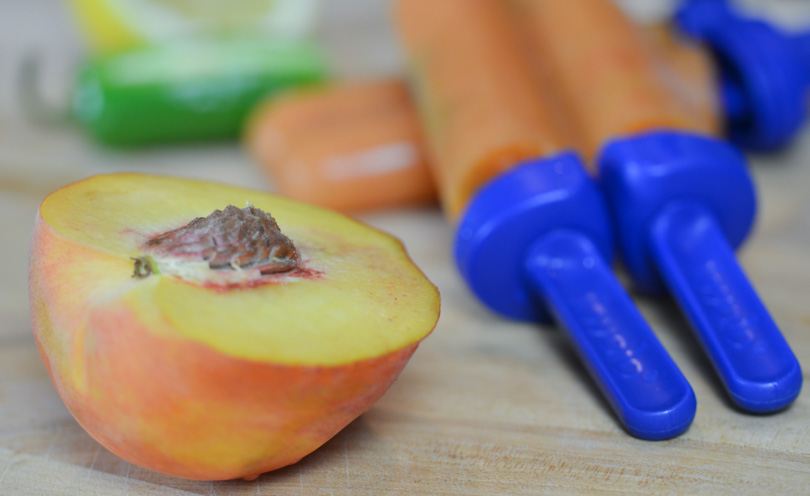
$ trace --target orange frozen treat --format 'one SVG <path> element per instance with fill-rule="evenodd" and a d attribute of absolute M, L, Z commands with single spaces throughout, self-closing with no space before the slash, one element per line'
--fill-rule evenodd
<path fill-rule="evenodd" d="M 643 26 L 645 39 L 651 43 L 651 47 L 659 58 L 655 65 L 657 77 L 660 77 L 674 96 L 693 116 L 694 130 L 719 135 L 723 133 L 722 124 L 723 118 L 721 104 L 718 97 L 718 73 L 710 53 L 702 46 L 682 36 L 667 23 L 659 23 Z"/>
<path fill-rule="evenodd" d="M 582 136 L 581 149 L 586 156 L 592 157 L 606 139 L 654 128 L 677 128 L 713 134 L 718 133 L 719 121 L 716 108 L 697 112 L 695 108 L 710 107 L 712 85 L 708 83 L 693 85 L 679 85 L 678 79 L 685 81 L 701 80 L 711 70 L 706 67 L 697 70 L 691 77 L 682 78 L 655 53 L 670 42 L 652 42 L 643 29 L 635 24 L 612 2 L 604 0 L 509 0 L 511 12 L 532 46 L 532 59 L 552 68 L 552 76 L 563 93 L 569 112 L 568 118 L 574 120 Z M 681 50 L 674 58 L 683 69 L 694 70 L 694 65 L 706 64 L 693 54 L 685 56 Z M 695 89 L 683 91 L 686 86 Z"/>
<path fill-rule="evenodd" d="M 397 21 L 409 64 L 413 92 L 419 108 L 445 211 L 452 219 L 458 215 L 469 197 L 486 181 L 522 159 L 544 155 L 571 146 L 574 140 L 563 126 L 559 111 L 553 107 L 559 99 L 552 85 L 538 85 L 521 43 L 510 20 L 504 3 L 487 0 L 407 0 L 398 2 Z"/>
<path fill-rule="evenodd" d="M 355 211 L 435 202 L 436 193 L 421 143 L 420 128 L 406 88 L 401 81 L 388 80 L 368 83 L 350 83 L 293 93 L 267 103 L 255 113 L 248 128 L 247 147 L 269 174 L 280 192 L 292 198 L 343 211 Z"/>

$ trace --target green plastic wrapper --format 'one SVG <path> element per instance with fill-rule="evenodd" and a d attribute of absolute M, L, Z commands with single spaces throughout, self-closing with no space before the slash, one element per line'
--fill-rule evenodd
<path fill-rule="evenodd" d="M 293 40 L 251 39 L 225 39 L 221 40 L 192 41 L 140 48 L 99 57 L 90 61 L 80 73 L 72 104 L 72 113 L 100 143 L 113 146 L 142 146 L 168 143 L 233 139 L 238 137 L 248 114 L 263 99 L 282 90 L 319 83 L 328 77 L 327 63 L 315 43 Z"/>

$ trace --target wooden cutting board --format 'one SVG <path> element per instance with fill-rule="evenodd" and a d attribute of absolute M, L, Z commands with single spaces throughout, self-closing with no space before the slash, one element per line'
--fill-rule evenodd
<path fill-rule="evenodd" d="M 689 494 L 802 494 L 810 483 L 810 402 L 804 393 L 788 411 L 766 416 L 744 414 L 731 407 L 710 367 L 676 308 L 669 300 L 635 297 L 643 312 L 693 386 L 700 404 L 694 424 L 684 435 L 666 442 L 641 442 L 624 433 L 557 328 L 510 322 L 488 312 L 467 292 L 450 261 L 450 228 L 433 208 L 366 215 L 363 219 L 402 238 L 415 260 L 443 292 L 442 317 L 434 333 L 423 344 L 394 387 L 370 411 L 301 463 L 249 482 L 195 482 L 166 477 L 135 467 L 111 454 L 86 435 L 63 406 L 48 377 L 35 346 L 28 319 L 25 264 L 32 221 L 37 204 L 55 185 L 51 177 L 78 178 L 102 170 L 109 155 L 83 151 L 90 165 L 63 167 L 65 160 L 34 156 L 32 163 L 9 162 L 14 143 L 0 142 L 0 229 L 2 233 L 0 272 L 0 493 L 61 495 L 178 494 L 535 494 L 548 491 L 578 494 L 595 492 Z M 761 197 L 759 225 L 740 254 L 742 262 L 805 368 L 810 361 L 810 195 L 810 135 L 787 154 L 753 162 Z M 261 180 L 236 148 L 208 149 L 227 163 L 227 177 L 245 185 Z M 190 170 L 171 153 L 166 157 L 158 153 L 160 172 L 215 177 L 219 168 Z M 196 156 L 203 152 L 188 150 L 184 156 Z M 157 173 L 156 164 L 145 169 Z"/>

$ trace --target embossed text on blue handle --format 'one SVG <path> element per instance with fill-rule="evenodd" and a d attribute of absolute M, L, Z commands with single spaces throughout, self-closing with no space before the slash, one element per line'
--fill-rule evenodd
<path fill-rule="evenodd" d="M 697 202 L 677 201 L 665 208 L 657 218 L 651 231 L 652 251 L 660 271 L 670 289 L 690 321 L 709 357 L 734 402 L 743 409 L 755 412 L 767 412 L 779 410 L 790 404 L 798 395 L 802 382 L 801 369 L 795 356 L 736 260 L 734 254 L 711 213 Z"/>
<path fill-rule="evenodd" d="M 550 310 L 568 332 L 577 351 L 619 418 L 631 434 L 644 439 L 665 439 L 678 435 L 687 429 L 695 415 L 696 401 L 691 387 L 651 330 L 594 246 L 586 237 L 574 231 L 556 230 L 550 232 L 533 244 L 526 258 L 526 273 L 529 283 L 548 304 Z"/>

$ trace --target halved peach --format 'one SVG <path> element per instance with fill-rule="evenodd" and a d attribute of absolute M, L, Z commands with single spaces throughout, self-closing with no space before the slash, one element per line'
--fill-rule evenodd
<path fill-rule="evenodd" d="M 215 480 L 254 476 L 294 463 L 317 448 L 372 405 L 394 381 L 422 340 L 437 323 L 440 299 L 436 288 L 410 260 L 399 240 L 342 215 L 288 199 L 254 191 L 207 182 L 136 174 L 94 176 L 54 192 L 43 201 L 35 222 L 30 259 L 30 297 L 33 328 L 40 351 L 59 394 L 79 423 L 101 444 L 124 459 L 151 470 L 186 478 Z"/>

